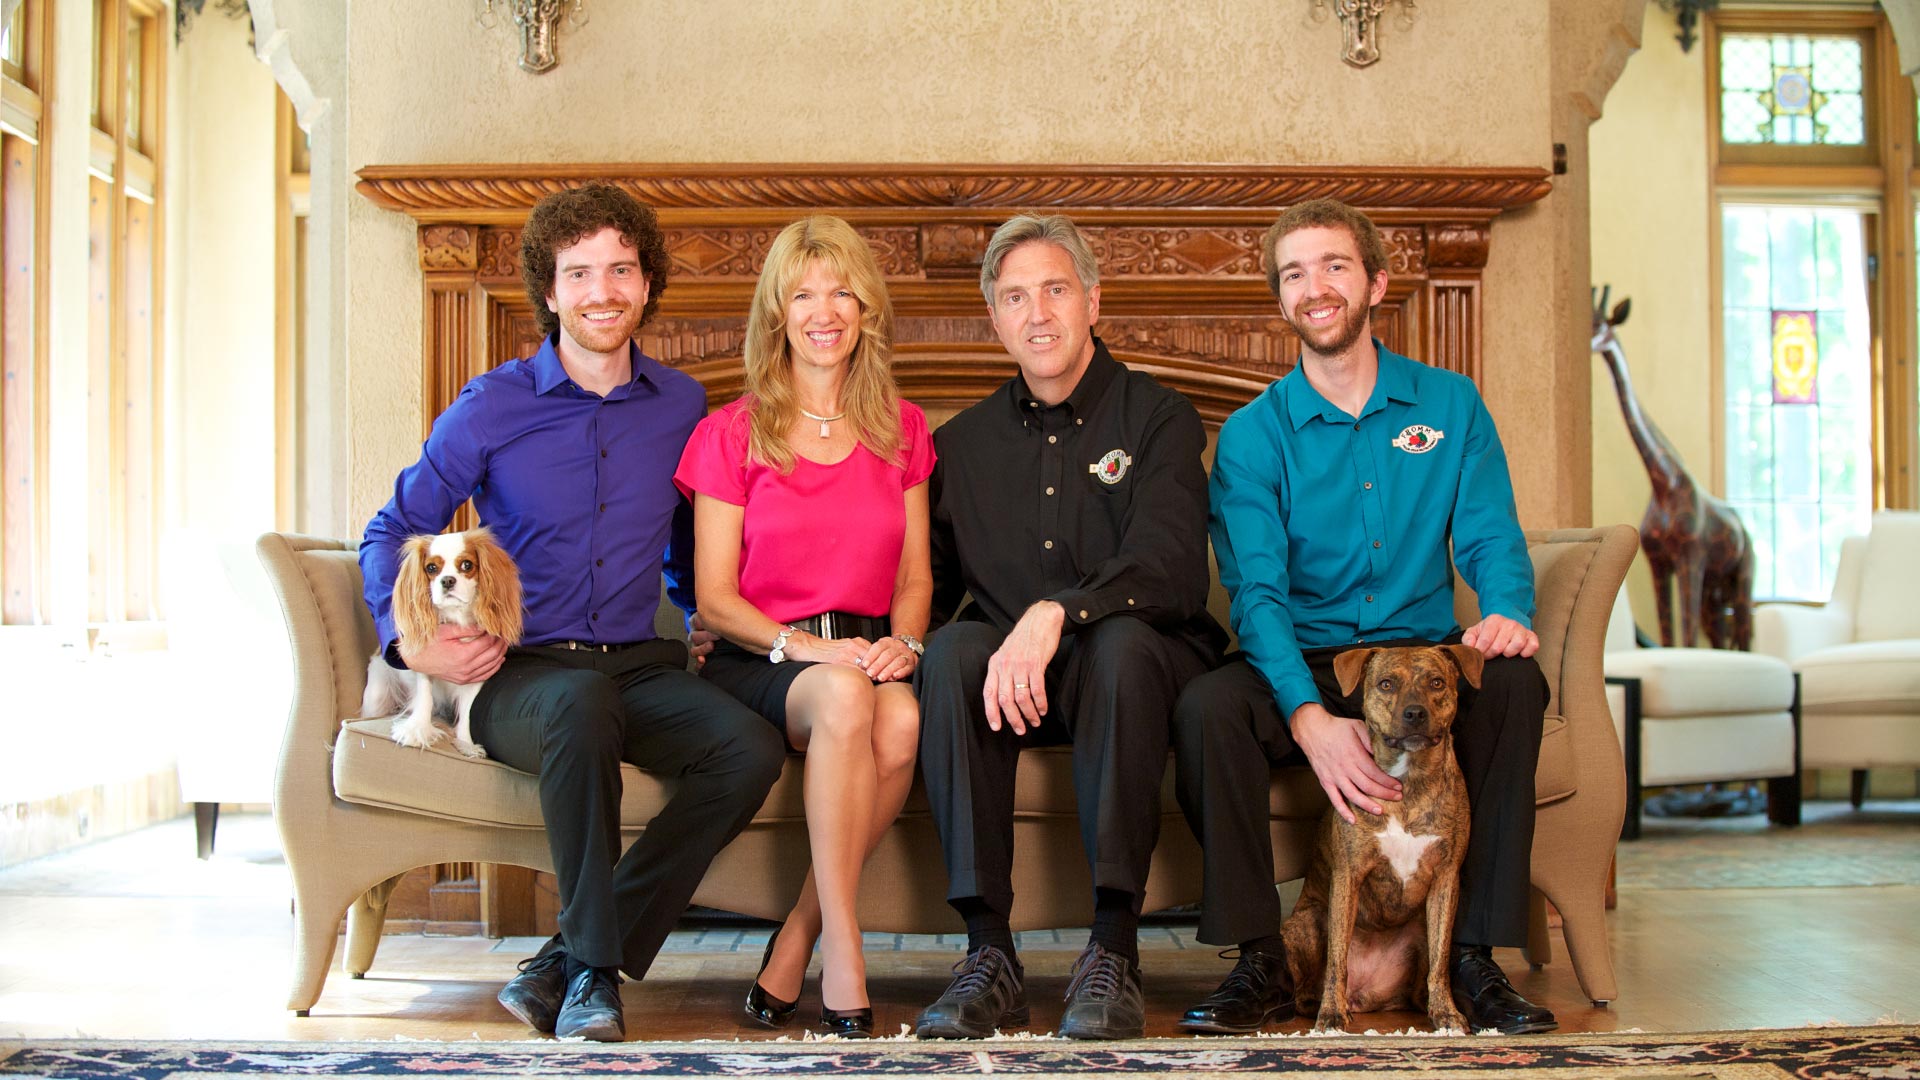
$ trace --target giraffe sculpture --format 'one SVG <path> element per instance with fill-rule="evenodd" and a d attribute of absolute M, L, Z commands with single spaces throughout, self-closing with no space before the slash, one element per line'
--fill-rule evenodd
<path fill-rule="evenodd" d="M 1677 581 L 1680 610 L 1678 645 L 1691 645 L 1703 629 L 1713 648 L 1750 649 L 1752 630 L 1753 545 L 1747 531 L 1733 508 L 1702 490 L 1658 427 L 1643 412 L 1632 387 L 1622 345 L 1613 330 L 1627 319 L 1631 302 L 1625 298 L 1607 314 L 1610 285 L 1596 299 L 1592 317 L 1591 349 L 1605 359 L 1619 398 L 1625 423 L 1642 459 L 1652 485 L 1652 494 L 1641 525 L 1641 541 L 1653 575 L 1661 642 L 1666 646 L 1675 646 L 1671 591 Z"/>

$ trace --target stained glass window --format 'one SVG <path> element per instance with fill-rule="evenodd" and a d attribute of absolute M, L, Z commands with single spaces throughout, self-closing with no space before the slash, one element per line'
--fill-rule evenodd
<path fill-rule="evenodd" d="M 1726 143 L 1861 146 L 1866 138 L 1862 43 L 1858 38 L 1796 34 L 1728 34 L 1720 43 L 1721 129 Z"/>
<path fill-rule="evenodd" d="M 1746 524 L 1756 549 L 1754 597 L 1822 600 L 1830 593 L 1841 539 L 1865 532 L 1872 507 L 1872 381 L 1864 216 L 1858 211 L 1830 208 L 1728 204 L 1722 208 L 1726 497 Z"/>

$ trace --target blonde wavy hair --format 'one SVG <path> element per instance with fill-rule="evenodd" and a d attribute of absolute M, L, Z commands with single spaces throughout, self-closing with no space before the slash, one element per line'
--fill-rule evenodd
<path fill-rule="evenodd" d="M 773 241 L 757 284 L 747 322 L 744 358 L 749 424 L 748 457 L 784 473 L 792 469 L 795 455 L 785 436 L 801 413 L 793 383 L 790 345 L 787 336 L 788 301 L 812 261 L 819 261 L 855 295 L 861 310 L 858 340 L 849 360 L 849 373 L 842 390 L 841 406 L 859 443 L 884 460 L 899 463 L 902 447 L 897 388 L 891 373 L 892 309 L 882 273 L 868 244 L 845 220 L 817 214 L 788 225 Z"/>

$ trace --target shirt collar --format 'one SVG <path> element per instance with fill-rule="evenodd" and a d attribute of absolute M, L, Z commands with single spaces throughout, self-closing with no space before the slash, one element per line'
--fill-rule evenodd
<path fill-rule="evenodd" d="M 1084 415 L 1098 400 L 1119 373 L 1121 366 L 1112 356 L 1102 340 L 1097 336 L 1092 336 L 1094 353 L 1080 379 L 1063 403 L 1074 415 Z M 1030 403 L 1038 400 L 1028 388 L 1023 373 L 1017 373 L 1007 386 L 1017 418 L 1024 418 Z"/>
<path fill-rule="evenodd" d="M 1332 404 L 1311 385 L 1300 364 L 1280 381 L 1280 393 L 1285 412 L 1295 431 L 1299 430 L 1310 420 L 1319 417 L 1331 423 L 1352 423 L 1384 408 L 1387 400 L 1405 404 L 1417 404 L 1419 399 L 1414 384 L 1411 360 L 1386 348 L 1379 338 L 1373 338 L 1377 359 L 1376 384 L 1358 418 L 1351 416 Z"/>
<path fill-rule="evenodd" d="M 571 381 L 557 353 L 558 329 L 545 339 L 531 361 L 534 374 L 534 387 L 537 395 L 543 395 Z M 652 375 L 661 365 L 643 353 L 636 343 L 629 343 L 631 380 L 625 387 L 617 388 L 609 397 L 624 396 L 640 385 L 651 387 L 655 385 Z"/>

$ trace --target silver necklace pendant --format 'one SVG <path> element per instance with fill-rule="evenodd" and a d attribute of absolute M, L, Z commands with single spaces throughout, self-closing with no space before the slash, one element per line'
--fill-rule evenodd
<path fill-rule="evenodd" d="M 830 430 L 828 424 L 844 418 L 845 412 L 831 416 L 820 416 L 804 409 L 800 409 L 801 414 L 805 417 L 820 423 L 820 437 L 825 439 L 830 437 Z"/>

